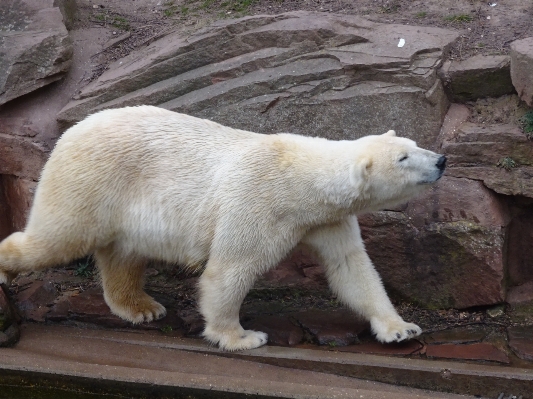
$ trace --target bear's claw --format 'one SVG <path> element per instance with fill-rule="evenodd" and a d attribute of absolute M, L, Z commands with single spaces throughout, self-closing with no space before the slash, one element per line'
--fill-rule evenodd
<path fill-rule="evenodd" d="M 111 302 L 106 297 L 106 300 L 113 314 L 114 314 L 125 320 L 132 322 L 134 324 L 138 324 L 146 322 L 149 322 L 163 318 L 167 314 L 165 307 L 147 295 L 141 300 L 136 301 L 138 306 L 130 305 L 121 305 L 115 302 Z"/>

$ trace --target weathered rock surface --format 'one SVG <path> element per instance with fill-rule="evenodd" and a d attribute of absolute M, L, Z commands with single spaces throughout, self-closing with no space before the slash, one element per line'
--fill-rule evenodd
<path fill-rule="evenodd" d="M 523 284 L 516 286 L 511 287 L 508 292 L 506 302 L 512 305 L 520 305 L 529 303 L 533 304 L 533 279 Z"/>
<path fill-rule="evenodd" d="M 0 105 L 49 84 L 62 78 L 70 65 L 72 53 L 72 44 L 62 20 L 60 9 L 54 6 L 54 0 L 43 0 L 38 2 L 29 0 L 3 0 L 0 5 Z"/>
<path fill-rule="evenodd" d="M 296 321 L 292 320 L 288 317 L 280 315 L 276 315 L 272 316 L 264 316 L 256 318 L 251 323 L 245 324 L 245 328 L 249 328 L 255 330 L 262 331 L 268 334 L 268 343 L 271 345 L 286 346 L 293 346 L 301 343 L 304 337 L 303 329 L 297 325 Z"/>
<path fill-rule="evenodd" d="M 20 336 L 20 331 L 17 322 L 18 317 L 8 295 L 7 287 L 4 285 L 0 285 L 0 347 L 10 346 L 16 343 Z"/>
<path fill-rule="evenodd" d="M 275 268 L 270 270 L 260 278 L 258 285 L 265 286 L 296 286 L 307 289 L 323 288 L 327 286 L 327 282 L 324 273 L 324 269 L 318 262 L 313 253 L 307 247 L 300 245 L 284 260 Z"/>
<path fill-rule="evenodd" d="M 363 216 L 360 220 L 363 237 L 369 254 L 381 275 L 386 286 L 392 295 L 424 306 L 436 308 L 461 308 L 498 303 L 504 301 L 504 250 L 505 226 L 509 220 L 508 211 L 495 194 L 478 182 L 454 177 L 444 177 L 425 194 L 409 203 L 404 212 L 385 211 Z"/>
<path fill-rule="evenodd" d="M 387 344 L 383 344 L 378 342 L 369 342 L 337 348 L 338 352 L 344 352 L 361 353 L 394 356 L 405 356 L 417 354 L 423 349 L 423 345 L 418 340 L 410 340 L 404 342 Z"/>
<path fill-rule="evenodd" d="M 447 100 L 435 71 L 440 65 L 443 52 L 457 37 L 457 33 L 435 28 L 377 24 L 354 16 L 296 12 L 274 16 L 257 16 L 219 22 L 187 38 L 174 34 L 163 38 L 112 65 L 99 79 L 86 87 L 77 98 L 65 107 L 59 115 L 59 121 L 68 126 L 101 109 L 143 104 L 149 104 L 214 120 L 231 126 L 265 133 L 288 131 L 309 135 L 320 135 L 335 139 L 348 139 L 385 131 L 392 128 L 426 146 L 433 145 L 447 107 Z M 406 46 L 398 47 L 399 38 L 405 38 Z"/>
<path fill-rule="evenodd" d="M 511 52 L 511 72 L 512 82 L 520 98 L 531 107 L 533 106 L 533 37 L 515 41 L 510 44 Z"/>
<path fill-rule="evenodd" d="M 310 310 L 306 312 L 302 312 L 293 315 L 304 330 L 308 332 L 319 345 L 342 346 L 350 345 L 359 342 L 358 334 L 369 329 L 369 323 L 360 319 L 353 313 L 347 310 L 330 311 Z"/>
<path fill-rule="evenodd" d="M 533 328 L 530 326 L 526 327 L 510 327 L 507 329 L 509 342 L 509 345 L 516 355 L 521 358 L 525 360 L 533 361 Z"/>
<path fill-rule="evenodd" d="M 509 225 L 508 242 L 508 273 L 510 285 L 522 285 L 527 282 L 533 283 L 533 265 L 531 260 L 533 259 L 533 214 L 531 213 L 520 214 L 515 217 Z M 514 301 L 518 301 L 518 297 L 524 298 L 519 302 L 523 302 L 526 297 L 523 288 L 519 291 L 514 290 L 514 294 L 509 298 Z M 533 285 L 525 285 L 531 288 L 529 296 L 533 301 Z M 520 296 L 518 292 L 523 292 Z"/>
<path fill-rule="evenodd" d="M 426 350 L 427 357 L 432 358 L 452 359 L 463 360 L 481 360 L 507 364 L 510 363 L 509 358 L 506 353 L 502 351 L 493 345 L 488 343 L 475 343 L 477 344 L 461 345 L 453 345 L 449 344 L 437 345 L 429 345 Z"/>
<path fill-rule="evenodd" d="M 498 193 L 509 195 L 518 195 L 533 198 L 533 144 L 517 126 L 505 124 L 491 125 L 464 123 L 454 134 L 443 138 L 442 151 L 448 158 L 447 175 L 481 181 L 489 188 Z"/>
<path fill-rule="evenodd" d="M 443 66 L 439 71 L 439 75 L 443 79 L 445 88 L 451 100 L 457 102 L 462 102 L 475 100 L 479 98 L 490 97 L 498 97 L 504 95 L 513 93 L 515 90 L 511 80 L 510 69 L 510 56 L 488 56 L 478 55 L 462 61 L 446 61 Z"/>

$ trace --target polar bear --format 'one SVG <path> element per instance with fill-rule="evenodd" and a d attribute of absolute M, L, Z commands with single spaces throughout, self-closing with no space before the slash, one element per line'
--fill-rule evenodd
<path fill-rule="evenodd" d="M 151 106 L 141 106 L 101 111 L 90 116 L 63 133 L 44 168 L 25 231 L 14 233 L 0 243 L 0 283 L 8 283 L 18 272 L 42 269 L 93 253 L 100 272 L 106 302 L 114 314 L 133 323 L 149 322 L 165 315 L 166 309 L 143 291 L 143 274 L 148 258 L 197 268 L 205 266 L 199 282 L 199 308 L 205 320 L 204 338 L 226 350 L 254 349 L 268 342 L 264 332 L 243 330 L 239 321 L 240 305 L 258 276 L 276 265 L 300 242 L 312 247 L 324 265 L 330 286 L 343 303 L 370 321 L 372 330 L 378 340 L 384 342 L 400 341 L 419 335 L 422 331 L 417 325 L 404 322 L 392 305 L 378 275 L 365 251 L 356 215 L 405 202 L 440 178 L 445 168 L 446 157 L 417 147 L 410 139 L 396 137 L 393 131 L 352 141 L 332 141 L 322 138 L 285 134 L 264 135 L 226 127 L 213 122 Z"/>

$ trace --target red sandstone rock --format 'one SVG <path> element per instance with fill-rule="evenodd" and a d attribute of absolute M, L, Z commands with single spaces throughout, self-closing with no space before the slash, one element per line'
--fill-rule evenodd
<path fill-rule="evenodd" d="M 459 327 L 453 329 L 431 333 L 423 336 L 423 340 L 426 344 L 430 344 L 434 345 L 439 344 L 463 344 L 480 342 L 487 336 L 487 332 L 480 328 L 466 327 Z"/>
<path fill-rule="evenodd" d="M 278 316 L 264 316 L 256 318 L 250 323 L 245 323 L 245 327 L 254 330 L 262 331 L 268 334 L 268 343 L 272 345 L 285 346 L 293 346 L 302 342 L 304 336 L 302 328 L 298 326 L 296 322 L 285 316 L 276 315 Z"/>
<path fill-rule="evenodd" d="M 72 44 L 66 28 L 63 23 L 63 18 L 59 8 L 54 7 L 54 0 L 41 0 L 37 2 L 27 0 L 11 1 L 8 8 L 4 8 L 9 24 L 4 23 L 2 34 L 2 63 L 0 63 L 0 105 L 60 79 L 64 76 L 70 66 L 72 54 Z"/>
<path fill-rule="evenodd" d="M 524 301 L 527 295 L 527 288 L 532 287 L 529 296 L 533 300 L 533 288 L 530 283 L 533 282 L 533 267 L 532 263 L 533 255 L 533 213 L 529 213 L 521 214 L 514 218 L 510 224 L 508 236 L 508 266 L 509 282 L 511 286 L 521 285 L 528 283 L 521 288 L 517 287 L 512 295 L 510 293 L 508 299 L 514 302 L 518 301 Z"/>
<path fill-rule="evenodd" d="M 510 60 L 509 56 L 489 56 L 477 55 L 463 60 L 446 61 L 443 66 L 439 71 L 439 74 L 444 81 L 449 96 L 452 101 L 461 102 L 470 101 L 486 97 L 498 97 L 504 95 L 514 93 L 514 88 L 511 80 L 510 69 Z"/>
<path fill-rule="evenodd" d="M 275 268 L 269 271 L 261 277 L 259 285 L 276 286 L 296 286 L 310 289 L 323 288 L 327 286 L 327 282 L 324 273 L 323 268 L 307 247 L 300 245 L 292 253 Z"/>
<path fill-rule="evenodd" d="M 423 306 L 438 308 L 462 308 L 499 303 L 504 300 L 504 227 L 509 218 L 507 210 L 498 197 L 479 182 L 444 176 L 439 183 L 423 195 L 409 203 L 405 213 L 386 211 L 363 216 L 360 220 L 363 237 L 369 254 L 381 275 L 387 289 L 392 296 L 408 300 Z"/>
<path fill-rule="evenodd" d="M 329 345 L 334 347 L 351 345 L 359 341 L 358 334 L 370 328 L 368 322 L 362 321 L 353 313 L 347 310 L 329 311 L 329 312 L 317 310 L 311 310 L 292 315 L 304 329 L 312 335 L 319 345 Z"/>
<path fill-rule="evenodd" d="M 511 287 L 508 291 L 506 300 L 509 304 L 513 305 L 517 305 L 524 304 L 529 302 L 533 302 L 533 281 L 529 281 L 521 285 Z"/>
<path fill-rule="evenodd" d="M 508 330 L 509 345 L 516 355 L 522 359 L 530 361 L 533 361 L 533 326 L 527 326 L 525 327 L 509 327 Z"/>
<path fill-rule="evenodd" d="M 482 181 L 487 187 L 499 193 L 507 195 L 518 195 L 533 198 L 533 144 L 517 126 L 511 125 L 489 125 L 469 123 L 464 123 L 453 137 L 443 137 L 442 151 L 448 158 L 448 167 L 446 171 L 447 176 L 462 177 Z"/>
<path fill-rule="evenodd" d="M 423 349 L 424 345 L 416 340 L 410 340 L 405 342 L 388 344 L 384 344 L 377 342 L 372 342 L 338 348 L 337 350 L 342 352 L 362 353 L 395 356 L 405 356 L 415 354 L 419 352 Z"/>
<path fill-rule="evenodd" d="M 527 38 L 515 41 L 510 44 L 511 52 L 511 75 L 513 84 L 521 99 L 527 103 L 531 108 L 533 105 L 533 37 Z"/>
<path fill-rule="evenodd" d="M 507 355 L 493 345 L 484 343 L 475 343 L 477 344 L 461 345 L 453 345 L 449 344 L 439 345 L 428 345 L 426 351 L 426 355 L 431 358 L 439 358 L 461 360 L 466 360 L 489 361 L 507 364 L 511 362 L 510 361 Z"/>
<path fill-rule="evenodd" d="M 21 291 L 17 294 L 17 305 L 23 315 L 24 319 L 36 321 L 44 321 L 46 313 L 51 309 L 47 306 L 51 306 L 57 296 L 57 291 L 53 282 L 49 281 L 42 281 L 36 280 L 31 283 L 28 288 Z"/>

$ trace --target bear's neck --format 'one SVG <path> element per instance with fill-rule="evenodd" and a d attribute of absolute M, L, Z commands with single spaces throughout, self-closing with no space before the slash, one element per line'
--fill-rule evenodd
<path fill-rule="evenodd" d="M 332 141 L 321 138 L 313 138 L 287 134 L 277 135 L 281 140 L 279 147 L 282 170 L 288 177 L 288 181 L 295 185 L 300 196 L 299 203 L 311 213 L 316 213 L 319 218 L 338 219 L 350 214 L 363 213 L 370 203 L 367 184 L 363 182 L 356 186 L 350 176 L 351 167 L 356 161 L 356 146 L 354 141 Z"/>

